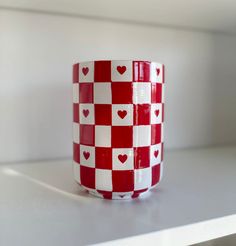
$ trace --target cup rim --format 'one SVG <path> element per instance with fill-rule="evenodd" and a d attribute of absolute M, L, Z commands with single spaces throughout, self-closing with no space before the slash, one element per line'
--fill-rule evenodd
<path fill-rule="evenodd" d="M 106 59 L 101 59 L 97 60 L 92 60 L 77 62 L 72 65 L 75 65 L 80 64 L 94 62 L 106 61 L 125 62 L 142 62 L 151 63 L 149 64 L 153 63 L 158 64 L 164 66 L 164 64 L 159 62 L 147 60 L 133 60 L 123 59 L 125 60 L 113 59 L 110 60 Z"/>

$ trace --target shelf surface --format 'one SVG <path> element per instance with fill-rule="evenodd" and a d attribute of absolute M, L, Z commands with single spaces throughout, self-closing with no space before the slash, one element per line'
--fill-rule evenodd
<path fill-rule="evenodd" d="M 143 1 L 129 0 L 130 1 L 122 0 L 117 1 L 101 0 L 98 1 L 90 0 L 85 1 L 81 0 L 53 0 L 49 1 L 35 0 L 24 0 L 20 1 L 16 0 L 0 0 L 0 7 L 25 10 L 47 12 L 52 14 L 73 15 L 77 15 L 81 17 L 85 17 L 117 21 L 121 21 L 151 24 L 152 25 L 162 25 L 166 26 L 190 28 L 207 30 L 208 31 L 216 31 L 232 33 L 236 34 L 236 17 L 235 13 L 236 5 L 236 1 L 228 0 L 210 0 L 206 1 L 202 0 L 197 1 L 191 0 L 180 0 L 176 1 L 168 0 L 164 1 L 158 0 L 147 0 Z"/>
<path fill-rule="evenodd" d="M 79 245 L 95 243 L 102 243 L 112 240 L 118 245 L 122 243 L 130 243 L 154 240 L 160 245 L 181 245 L 200 242 L 231 234 L 236 232 L 236 194 L 235 190 L 236 184 L 236 147 L 172 151 L 166 152 L 165 158 L 163 179 L 159 187 L 153 190 L 145 197 L 128 201 L 117 201 L 105 200 L 89 196 L 86 192 L 80 190 L 78 186 L 73 180 L 71 160 L 63 160 L 44 162 L 10 164 L 0 165 L 0 245 L 49 245 Z"/>

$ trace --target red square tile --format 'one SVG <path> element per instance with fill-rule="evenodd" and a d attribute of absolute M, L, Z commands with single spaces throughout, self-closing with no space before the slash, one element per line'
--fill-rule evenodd
<path fill-rule="evenodd" d="M 93 83 L 79 83 L 79 102 L 82 103 L 93 103 Z"/>
<path fill-rule="evenodd" d="M 103 169 L 107 169 L 111 170 L 112 168 L 112 148 L 100 147 L 96 147 L 95 150 L 95 162 L 96 168 Z"/>
<path fill-rule="evenodd" d="M 162 101 L 162 84 L 158 83 L 152 83 L 151 90 L 151 103 L 161 103 Z"/>
<path fill-rule="evenodd" d="M 85 145 L 94 146 L 95 142 L 95 126 L 93 125 L 86 125 L 80 124 L 80 143 Z"/>
<path fill-rule="evenodd" d="M 152 145 L 157 144 L 161 142 L 161 124 L 153 124 L 155 125 L 151 125 L 151 143 Z"/>
<path fill-rule="evenodd" d="M 150 66 L 151 66 L 150 62 L 142 61 L 134 61 L 133 64 L 133 78 L 135 82 L 147 82 L 151 81 L 150 76 Z"/>
<path fill-rule="evenodd" d="M 152 167 L 152 186 L 156 184 L 160 181 L 160 167 L 161 165 L 159 164 Z"/>
<path fill-rule="evenodd" d="M 138 169 L 145 168 L 150 166 L 150 147 L 138 147 L 134 148 L 134 165 L 135 169 Z"/>
<path fill-rule="evenodd" d="M 131 170 L 127 171 L 120 171 L 115 170 L 117 171 L 112 171 L 112 176 L 113 192 L 126 192 L 133 191 L 134 189 L 134 171 Z"/>
<path fill-rule="evenodd" d="M 112 126 L 112 147 L 115 148 L 129 148 L 133 146 L 133 127 L 131 126 Z"/>
<path fill-rule="evenodd" d="M 80 145 L 75 143 L 73 143 L 73 160 L 78 163 L 80 163 Z"/>
<path fill-rule="evenodd" d="M 111 61 L 95 61 L 94 69 L 94 81 L 97 82 L 110 82 L 111 80 Z"/>
<path fill-rule="evenodd" d="M 150 104 L 134 104 L 134 116 L 133 114 L 134 121 L 134 125 L 149 125 L 150 123 L 151 106 Z"/>
<path fill-rule="evenodd" d="M 95 124 L 98 125 L 111 125 L 112 112 L 112 108 L 111 105 L 107 104 L 95 104 Z"/>
<path fill-rule="evenodd" d="M 95 189 L 95 168 L 92 168 L 84 166 L 81 165 L 80 167 L 80 171 L 81 185 L 82 185 L 89 188 L 94 189 Z"/>
<path fill-rule="evenodd" d="M 78 64 L 74 64 L 73 67 L 73 83 L 78 83 L 79 81 L 79 64 L 77 63 Z"/>
<path fill-rule="evenodd" d="M 73 122 L 79 123 L 79 104 L 75 103 L 73 105 Z"/>
<path fill-rule="evenodd" d="M 110 85 L 112 85 L 112 103 L 115 104 L 131 104 L 133 100 L 132 100 L 133 95 L 132 84 L 131 82 L 114 82 Z"/>

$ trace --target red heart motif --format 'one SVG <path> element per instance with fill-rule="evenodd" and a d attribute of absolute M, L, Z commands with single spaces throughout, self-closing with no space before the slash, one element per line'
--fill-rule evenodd
<path fill-rule="evenodd" d="M 154 153 L 155 158 L 157 158 L 157 157 L 159 153 L 159 151 L 157 150 L 155 150 Z"/>
<path fill-rule="evenodd" d="M 117 66 L 117 71 L 122 75 L 126 70 L 126 66 Z"/>
<path fill-rule="evenodd" d="M 127 114 L 127 111 L 125 110 L 118 110 L 117 113 L 121 119 L 124 119 Z"/>
<path fill-rule="evenodd" d="M 86 118 L 89 114 L 89 110 L 88 109 L 84 110 L 86 109 L 83 110 L 83 114 Z"/>
<path fill-rule="evenodd" d="M 156 68 L 157 76 L 160 74 L 160 68 Z"/>
<path fill-rule="evenodd" d="M 90 153 L 85 151 L 83 153 L 84 157 L 86 160 L 90 157 Z"/>
<path fill-rule="evenodd" d="M 155 115 L 158 116 L 159 114 L 159 110 L 155 110 Z"/>
<path fill-rule="evenodd" d="M 118 160 L 119 158 L 120 162 L 124 163 L 127 159 L 129 157 L 125 154 L 123 155 L 119 154 L 121 155 L 118 155 Z"/>
<path fill-rule="evenodd" d="M 89 71 L 89 68 L 87 67 L 83 67 L 82 70 L 83 74 L 86 76 Z"/>

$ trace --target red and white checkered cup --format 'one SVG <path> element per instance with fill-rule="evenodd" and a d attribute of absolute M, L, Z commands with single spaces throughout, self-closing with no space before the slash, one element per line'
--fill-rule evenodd
<path fill-rule="evenodd" d="M 83 62 L 73 65 L 73 127 L 74 173 L 75 179 L 79 184 L 93 195 L 108 199 L 119 199 L 136 198 L 142 193 L 146 192 L 158 184 L 162 176 L 163 160 L 163 132 L 164 110 L 164 65 L 155 62 L 141 61 L 109 60 L 103 60 L 99 61 Z"/>

